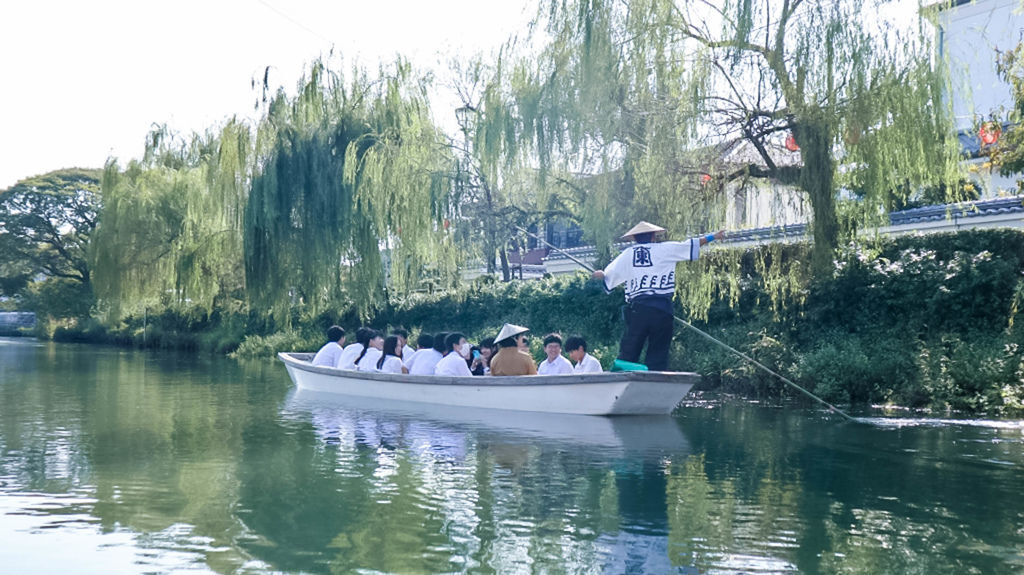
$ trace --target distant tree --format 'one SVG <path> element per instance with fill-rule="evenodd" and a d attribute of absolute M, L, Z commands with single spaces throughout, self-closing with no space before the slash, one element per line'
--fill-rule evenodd
<path fill-rule="evenodd" d="M 63 169 L 19 181 L 9 189 L 0 191 L 0 274 L 3 278 L 0 288 L 9 295 L 24 288 L 32 278 L 38 275 L 65 279 L 82 284 L 90 284 L 91 276 L 87 255 L 89 243 L 96 225 L 101 205 L 100 182 L 102 170 L 76 169 Z"/>
<path fill-rule="evenodd" d="M 210 311 L 217 305 L 244 299 L 243 289 L 241 217 L 250 180 L 252 149 L 251 129 L 243 122 L 233 119 L 205 133 L 183 137 L 162 126 L 156 126 L 147 136 L 142 160 L 131 160 L 123 168 L 113 159 L 108 162 L 102 180 L 104 207 L 90 252 L 96 296 L 109 321 L 147 306 L 186 303 Z"/>

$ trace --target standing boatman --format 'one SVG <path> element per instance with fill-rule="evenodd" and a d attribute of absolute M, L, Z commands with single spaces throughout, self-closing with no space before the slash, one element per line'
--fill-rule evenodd
<path fill-rule="evenodd" d="M 626 249 L 603 270 L 594 271 L 592 277 L 603 280 L 606 291 L 624 283 L 626 305 L 624 312 L 626 328 L 621 340 L 618 359 L 637 364 L 645 343 L 647 343 L 646 364 L 651 371 L 664 371 L 668 369 L 668 359 L 674 324 L 672 299 L 675 291 L 675 267 L 677 262 L 695 260 L 699 257 L 701 247 L 714 240 L 724 238 L 724 231 L 679 242 L 657 242 L 658 235 L 665 233 L 666 229 L 643 220 L 622 236 L 623 240 L 632 238 L 637 244 Z"/>

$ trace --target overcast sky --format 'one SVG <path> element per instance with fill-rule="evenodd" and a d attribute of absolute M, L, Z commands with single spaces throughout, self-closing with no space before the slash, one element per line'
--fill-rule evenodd
<path fill-rule="evenodd" d="M 392 60 L 399 53 L 411 59 L 417 67 L 444 71 L 449 57 L 468 57 L 478 52 L 489 53 L 514 33 L 521 33 L 532 15 L 527 0 L 484 2 L 473 0 L 182 0 L 154 2 L 145 0 L 28 0 L 4 3 L 0 17 L 0 190 L 24 178 L 64 167 L 102 167 L 109 155 L 125 161 L 141 156 L 145 135 L 153 123 L 166 123 L 179 132 L 202 131 L 233 115 L 251 117 L 256 96 L 250 81 L 271 65 L 271 82 L 292 92 L 304 65 L 331 49 L 374 69 L 380 59 Z M 435 102 L 436 121 L 451 125 L 456 99 Z"/>

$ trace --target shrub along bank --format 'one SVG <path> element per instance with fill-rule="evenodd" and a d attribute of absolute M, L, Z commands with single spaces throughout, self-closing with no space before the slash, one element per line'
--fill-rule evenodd
<path fill-rule="evenodd" d="M 883 239 L 846 248 L 837 260 L 832 279 L 808 284 L 801 303 L 792 302 L 774 311 L 762 303 L 769 298 L 762 285 L 747 278 L 738 305 L 713 304 L 706 327 L 710 332 L 831 401 L 857 403 L 891 403 L 905 406 L 947 408 L 973 412 L 1024 413 L 1024 330 L 1019 315 L 1024 299 L 1024 233 L 1012 230 L 988 230 Z M 707 386 L 748 395 L 768 396 L 783 392 L 784 384 L 735 361 L 728 354 L 687 332 L 676 339 L 676 355 L 682 367 L 704 373 Z M 787 246 L 782 258 L 799 260 L 806 256 L 803 245 Z"/>
<path fill-rule="evenodd" d="M 841 403 L 876 403 L 1005 414 L 1024 414 L 1024 328 L 1017 319 L 1024 302 L 1024 233 L 1009 229 L 876 239 L 849 246 L 838 255 L 833 277 L 811 282 L 805 272 L 810 250 L 806 243 L 768 246 L 743 251 L 719 249 L 682 271 L 689 284 L 681 293 L 677 314 L 726 343 L 750 355 L 830 401 Z M 379 311 L 369 324 L 379 328 L 404 327 L 413 331 L 461 330 L 476 340 L 496 333 L 504 321 L 527 325 L 536 337 L 551 331 L 583 335 L 606 367 L 614 357 L 623 327 L 621 291 L 610 294 L 583 275 L 504 284 L 485 277 L 456 293 L 414 294 Z M 183 348 L 271 357 L 275 351 L 316 349 L 327 326 L 337 322 L 352 333 L 360 323 L 353 309 L 308 319 L 295 309 L 290 328 L 282 328 L 257 312 L 207 312 L 169 307 L 142 317 L 130 316 L 113 329 L 90 322 L 54 333 L 56 339 L 81 339 L 131 345 Z M 782 383 L 678 324 L 672 357 L 672 369 L 696 371 L 705 377 L 700 387 L 753 397 L 777 397 L 792 394 Z M 536 357 L 542 357 L 539 336 L 532 340 Z"/>

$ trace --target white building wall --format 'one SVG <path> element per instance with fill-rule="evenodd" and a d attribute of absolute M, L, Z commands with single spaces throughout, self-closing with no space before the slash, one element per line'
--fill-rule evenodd
<path fill-rule="evenodd" d="M 969 179 L 979 185 L 982 191 L 981 199 L 986 199 L 1019 194 L 1018 180 L 1024 179 L 1024 175 L 1018 173 L 1007 176 L 1002 176 L 997 169 L 990 166 L 988 157 L 984 156 L 967 160 L 962 163 L 967 167 Z"/>
<path fill-rule="evenodd" d="M 764 178 L 735 179 L 727 184 L 727 195 L 729 202 L 726 218 L 726 228 L 734 230 L 782 226 L 800 223 L 806 223 L 809 219 L 809 209 L 803 193 L 799 189 Z"/>
<path fill-rule="evenodd" d="M 976 0 L 940 11 L 936 19 L 940 29 L 939 45 L 950 67 L 953 86 L 953 107 L 958 130 L 973 129 L 977 118 L 986 118 L 993 113 L 1002 117 L 1000 112 L 1010 108 L 1013 103 L 1009 84 L 999 78 L 996 63 L 999 52 L 1013 50 L 1021 40 L 1024 29 L 1024 17 L 1019 0 Z"/>

